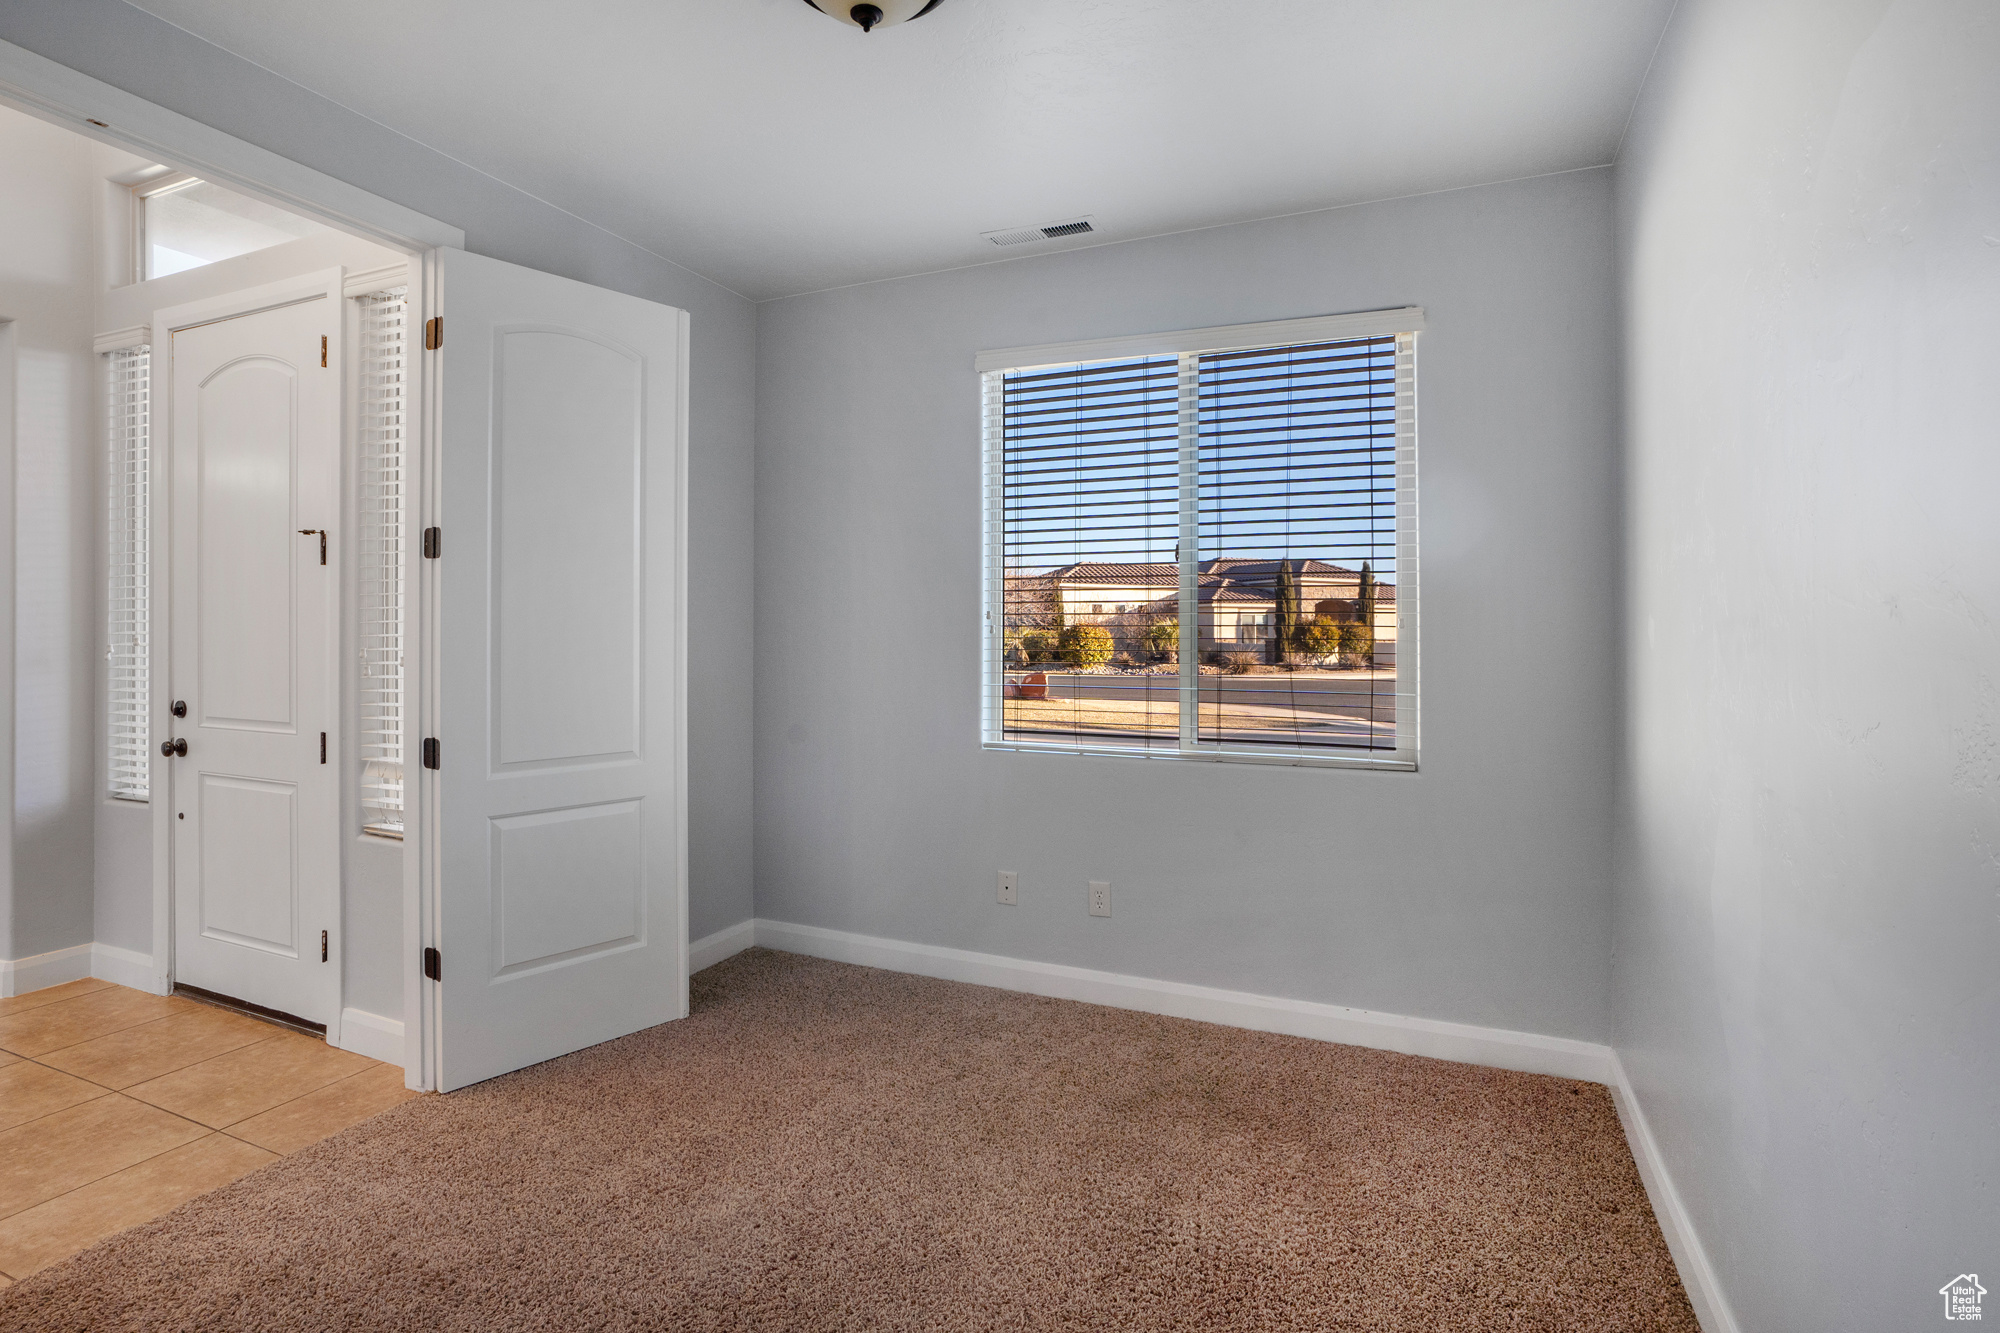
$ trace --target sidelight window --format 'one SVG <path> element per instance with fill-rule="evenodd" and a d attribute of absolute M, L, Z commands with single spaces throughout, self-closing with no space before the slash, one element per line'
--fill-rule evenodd
<path fill-rule="evenodd" d="M 109 506 L 107 567 L 108 793 L 112 798 L 144 802 L 149 799 L 149 657 L 150 640 L 149 537 L 150 351 L 141 346 L 107 353 L 104 358 L 107 374 Z"/>

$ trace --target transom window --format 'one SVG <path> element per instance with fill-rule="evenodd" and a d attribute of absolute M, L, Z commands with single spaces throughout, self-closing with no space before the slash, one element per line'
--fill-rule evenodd
<path fill-rule="evenodd" d="M 985 461 L 984 743 L 1004 748 L 1400 768 L 1416 765 L 1415 347 L 1423 312 L 1408 309 L 983 354 Z"/>
<path fill-rule="evenodd" d="M 162 277 L 330 230 L 325 225 L 195 177 L 176 172 L 133 187 L 136 209 L 136 277 L 143 280 Z"/>

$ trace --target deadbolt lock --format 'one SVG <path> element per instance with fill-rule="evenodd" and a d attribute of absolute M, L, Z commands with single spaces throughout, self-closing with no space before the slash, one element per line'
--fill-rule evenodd
<path fill-rule="evenodd" d="M 187 741 L 183 738 L 175 738 L 175 739 L 163 741 L 161 747 L 161 752 L 164 757 L 186 756 L 188 750 Z"/>

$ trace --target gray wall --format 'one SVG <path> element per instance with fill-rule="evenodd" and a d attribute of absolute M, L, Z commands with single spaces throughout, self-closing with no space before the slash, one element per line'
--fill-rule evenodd
<path fill-rule="evenodd" d="M 760 916 L 946 946 L 1579 1038 L 1607 1039 L 1617 404 L 1611 176 L 1596 170 L 1092 249 L 768 302 L 759 307 L 756 900 Z M 978 739 L 979 393 L 971 359 L 984 348 L 1414 304 L 1429 311 L 1419 353 L 1424 607 L 1422 772 L 1414 775 L 981 752 Z M 1086 917 L 1085 883 L 1113 881 L 1114 917 Z M 994 906 L 995 870 L 1021 873 L 1020 907 Z M 904 648 L 883 654 L 885 615 Z"/>
<path fill-rule="evenodd" d="M 0 238 L 0 321 L 11 321 L 14 365 L 0 365 L 0 375 L 14 376 L 13 456 L 0 459 L 12 481 L 13 503 L 0 509 L 11 579 L 0 575 L 0 600 L 12 649 L 0 750 L 10 750 L 11 808 L 1 810 L 7 881 L 0 902 L 0 958 L 19 959 L 91 942 L 92 842 L 96 768 L 94 761 L 98 549 L 94 542 L 103 510 L 95 409 L 96 364 L 91 345 L 95 259 L 95 206 L 89 141 L 0 107 Z"/>
<path fill-rule="evenodd" d="M 0 7 L 1 38 L 308 166 L 464 229 L 471 251 L 688 309 L 692 314 L 690 593 L 691 930 L 697 936 L 741 920 L 752 911 L 751 749 L 752 447 L 755 309 L 741 297 L 673 263 L 385 128 L 117 0 L 25 0 Z"/>
<path fill-rule="evenodd" d="M 1985 0 L 1685 0 L 1644 98 L 1619 176 L 1622 283 L 1628 345 L 1627 721 L 1617 890 L 1616 1042 L 1743 1329 L 1883 1330 L 1928 1327 L 1942 1318 L 1938 1288 L 1957 1273 L 2000 1271 L 2000 682 L 2000 11 Z"/>

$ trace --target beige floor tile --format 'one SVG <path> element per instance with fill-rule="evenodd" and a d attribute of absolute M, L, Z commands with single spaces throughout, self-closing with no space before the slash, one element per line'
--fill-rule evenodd
<path fill-rule="evenodd" d="M 191 1011 L 130 1028 L 46 1054 L 40 1058 L 46 1064 L 110 1088 L 119 1089 L 181 1069 L 220 1054 L 285 1034 L 284 1028 L 217 1008 L 198 1005 Z"/>
<path fill-rule="evenodd" d="M 198 1008 L 188 1000 L 155 995 L 111 985 L 103 989 L 0 1018 L 0 1047 L 22 1056 L 35 1057 L 120 1030 Z"/>
<path fill-rule="evenodd" d="M 6 1217 L 205 1135 L 201 1126 L 115 1093 L 61 1110 L 0 1133 L 0 1217 Z"/>
<path fill-rule="evenodd" d="M 9 1129 L 68 1107 L 105 1095 L 105 1089 L 92 1083 L 29 1061 L 20 1061 L 0 1070 L 0 1130 Z"/>
<path fill-rule="evenodd" d="M 16 1062 L 21 1058 L 3 1050 L 0 1050 L 0 1068 Z"/>
<path fill-rule="evenodd" d="M 22 1012 L 110 987 L 111 983 L 95 978 L 85 978 L 0 1000 L 0 1017 Z"/>
<path fill-rule="evenodd" d="M 5 1272 L 0 1271 L 0 1291 L 14 1284 L 12 1279 Z"/>
<path fill-rule="evenodd" d="M 404 1087 L 404 1070 L 386 1063 L 345 1078 L 230 1127 L 230 1134 L 278 1153 L 287 1153 L 343 1130 L 417 1094 Z M 4 1257 L 0 1257 L 0 1270 L 5 1268 Z"/>
<path fill-rule="evenodd" d="M 367 1058 L 329 1046 L 324 1040 L 282 1031 L 276 1037 L 219 1056 L 126 1089 L 126 1094 L 209 1126 L 223 1128 L 294 1099 L 377 1063 Z"/>
<path fill-rule="evenodd" d="M 21 1278 L 72 1254 L 116 1232 L 161 1215 L 200 1194 L 213 1190 L 276 1158 L 274 1154 L 219 1134 L 210 1134 L 0 1221 L 0 1270 Z"/>

